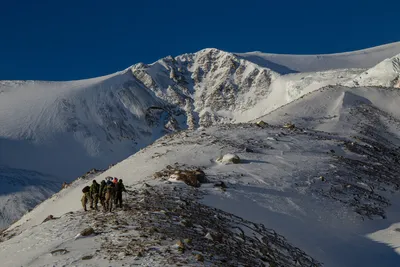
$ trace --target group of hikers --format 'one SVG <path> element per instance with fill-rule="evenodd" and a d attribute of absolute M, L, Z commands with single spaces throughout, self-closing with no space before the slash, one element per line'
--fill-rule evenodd
<path fill-rule="evenodd" d="M 122 180 L 115 177 L 113 178 L 109 176 L 102 180 L 99 185 L 94 179 L 91 186 L 87 186 L 82 189 L 83 195 L 81 200 L 84 210 L 87 211 L 86 206 L 89 201 L 91 209 L 98 210 L 98 202 L 100 201 L 102 207 L 104 211 L 112 211 L 113 201 L 116 207 L 122 208 L 122 192 L 126 192 L 126 190 Z"/>

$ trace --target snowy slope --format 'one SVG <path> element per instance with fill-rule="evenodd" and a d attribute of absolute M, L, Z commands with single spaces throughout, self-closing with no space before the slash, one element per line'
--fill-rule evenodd
<path fill-rule="evenodd" d="M 193 54 L 186 54 L 175 58 L 167 57 L 149 65 L 139 63 L 123 71 L 107 76 L 85 80 L 65 82 L 17 81 L 0 81 L 0 102 L 0 163 L 11 167 L 38 171 L 71 180 L 91 168 L 103 168 L 124 158 L 169 132 L 187 128 L 194 128 L 200 125 L 207 126 L 215 123 L 249 121 L 323 86 L 352 82 L 358 75 L 362 75 L 362 69 L 348 69 L 311 73 L 306 73 L 280 76 L 274 69 L 265 68 L 232 54 L 215 49 L 205 49 Z M 336 55 L 342 57 L 347 57 L 348 62 L 354 62 L 383 60 L 397 49 L 398 43 L 372 49 Z M 388 83 L 393 83 L 392 77 L 380 79 Z M 19 160 L 21 153 L 25 156 L 24 161 Z M 365 67 L 369 64 L 360 64 L 356 67 Z M 67 158 L 69 163 L 65 164 Z"/>
<path fill-rule="evenodd" d="M 259 223 L 285 237 L 288 243 L 298 248 L 325 266 L 396 266 L 400 258 L 392 248 L 383 243 L 396 244 L 396 232 L 391 224 L 400 222 L 398 184 L 397 178 L 400 174 L 398 150 L 399 140 L 395 129 L 400 127 L 400 116 L 394 105 L 399 96 L 396 90 L 386 91 L 379 88 L 356 88 L 330 87 L 312 93 L 282 108 L 288 112 L 290 120 L 300 123 L 294 130 L 284 128 L 280 122 L 275 126 L 258 127 L 254 124 L 229 124 L 191 131 L 185 131 L 164 137 L 95 178 L 99 181 L 109 175 L 121 178 L 136 191 L 127 202 L 127 207 L 115 213 L 93 217 L 93 213 L 82 214 L 80 203 L 81 188 L 92 180 L 78 180 L 69 188 L 62 191 L 43 203 L 2 234 L 3 241 L 0 245 L 0 254 L 4 266 L 26 265 L 33 266 L 46 266 L 72 264 L 83 266 L 121 266 L 126 263 L 156 266 L 170 266 L 162 263 L 164 259 L 171 257 L 188 266 L 199 266 L 191 260 L 199 248 L 209 264 L 216 260 L 199 247 L 193 252 L 190 247 L 176 259 L 174 246 L 179 235 L 159 241 L 157 231 L 146 232 L 146 224 L 138 217 L 137 222 L 128 220 L 131 210 L 139 209 L 137 216 L 153 216 L 164 212 L 147 212 L 140 209 L 145 195 L 155 190 L 159 193 L 170 190 L 175 191 L 182 197 L 186 194 L 199 195 L 200 203 L 221 209 L 254 223 Z M 202 167 L 211 182 L 196 189 L 180 183 L 168 181 L 153 175 L 168 166 L 184 166 Z M 236 153 L 243 161 L 239 164 L 220 165 L 214 159 L 225 153 Z M 331 132 L 322 118 L 337 115 L 336 126 L 343 125 L 340 131 Z M 94 227 L 99 234 L 88 238 L 74 238 L 80 231 L 89 226 Z M 125 254 L 139 244 L 146 248 L 140 256 Z M 279 122 L 281 118 L 281 110 L 270 114 L 263 119 Z M 53 255 L 48 253 L 57 249 L 65 249 L 69 251 L 66 255 Z M 50 214 L 63 217 L 57 220 L 41 223 Z M 163 230 L 163 216 L 151 218 Z M 221 180 L 227 185 L 226 191 L 212 185 Z M 307 126 L 317 129 L 325 128 L 326 132 L 299 128 Z M 125 237 L 135 236 L 129 244 L 124 243 Z M 294 263 L 285 266 L 311 266 L 307 264 Z M 120 249 L 116 251 L 108 248 L 118 244 Z M 156 203 L 164 203 L 170 201 L 168 197 Z M 86 255 L 93 256 L 88 260 L 81 260 Z M 387 126 L 383 132 L 379 123 Z M 124 217 L 128 225 L 120 224 Z M 376 127 L 377 134 L 368 127 Z M 102 223 L 106 218 L 110 218 L 110 222 Z M 346 118 L 353 118 L 348 124 Z M 17 257 L 23 253 L 26 257 Z M 198 224 L 203 222 L 199 217 Z"/>
<path fill-rule="evenodd" d="M 34 81 L 18 82 L 1 82 L 2 94 L 0 100 L 0 122 L 2 126 L 0 130 L 0 162 L 11 167 L 27 169 L 51 174 L 69 180 L 78 176 L 92 167 L 103 168 L 116 161 L 121 160 L 160 136 L 159 132 L 154 133 L 152 128 L 142 124 L 150 106 L 163 106 L 156 98 L 135 80 L 129 72 L 125 71 L 111 76 L 87 80 L 70 82 L 38 82 Z M 25 160 L 20 160 L 22 154 Z"/>
<path fill-rule="evenodd" d="M 398 104 L 400 100 L 400 90 L 393 88 L 359 87 L 355 88 L 340 86 L 328 86 L 308 94 L 299 99 L 281 107 L 264 116 L 258 118 L 273 123 L 285 124 L 290 122 L 300 127 L 310 128 L 317 130 L 339 133 L 344 132 L 348 134 L 355 133 L 360 130 L 359 126 L 364 127 L 368 125 L 380 134 L 384 134 L 386 130 L 390 131 L 390 136 L 400 136 L 397 126 L 397 119 L 400 118 L 400 112 L 398 108 Z"/>
<path fill-rule="evenodd" d="M 61 188 L 61 183 L 54 177 L 36 172 L 18 169 L 9 168 L 4 166 L 0 166 L 0 181 L 1 185 L 0 192 L 0 229 L 4 228 L 21 217 L 21 215 L 30 210 L 56 192 Z"/>
<path fill-rule="evenodd" d="M 269 92 L 268 97 L 262 98 L 250 109 L 242 112 L 238 112 L 235 117 L 235 122 L 246 122 L 255 118 L 262 116 L 307 94 L 326 86 L 331 85 L 351 83 L 355 77 L 364 71 L 361 69 L 343 69 L 341 70 L 332 70 L 319 72 L 299 73 L 280 76 L 272 82 L 269 88 Z"/>
<path fill-rule="evenodd" d="M 260 57 L 279 59 L 275 65 L 255 60 L 247 54 L 234 54 L 215 49 L 205 49 L 196 53 L 164 58 L 152 64 L 139 63 L 123 71 L 107 76 L 84 80 L 60 82 L 30 81 L 0 81 L 0 164 L 11 169 L 39 172 L 54 177 L 58 182 L 71 181 L 91 168 L 104 169 L 111 164 L 122 160 L 166 134 L 184 129 L 227 123 L 247 122 L 274 110 L 324 86 L 340 84 L 352 86 L 362 85 L 395 86 L 398 79 L 397 57 L 389 58 L 399 53 L 399 44 L 395 43 L 366 50 L 333 55 L 313 56 L 263 55 Z M 21 215 L 54 192 L 53 188 L 31 202 L 29 189 L 8 207 L 7 223 Z M 280 63 L 299 71 L 319 70 L 316 72 L 281 74 L 294 71 L 282 71 Z M 11 196 L 4 192 L 2 196 L 8 200 Z M 22 204 L 25 197 L 31 205 Z"/>
<path fill-rule="evenodd" d="M 127 157 L 166 133 L 180 126 L 163 127 L 180 116 L 149 91 L 126 70 L 112 75 L 88 80 L 65 82 L 20 81 L 0 81 L 0 164 L 14 170 L 25 174 L 18 177 L 20 186 L 15 186 L 3 183 L 4 191 L 0 193 L 2 208 L 0 225 L 4 226 L 19 218 L 28 210 L 32 208 L 61 188 L 61 183 L 65 181 L 69 182 L 92 168 L 103 169 L 109 165 Z M 51 176 L 57 184 L 44 182 L 34 182 L 39 175 L 31 175 L 35 173 L 42 173 L 44 177 Z M 4 180 L 10 174 L 1 170 L 0 175 Z"/>
<path fill-rule="evenodd" d="M 400 42 L 397 42 L 366 49 L 350 52 L 332 54 L 310 55 L 293 55 L 271 54 L 258 52 L 240 53 L 235 53 L 240 57 L 247 60 L 264 67 L 272 69 L 279 73 L 284 74 L 295 72 L 312 72 L 336 69 L 355 68 L 370 68 L 382 61 L 388 58 L 390 58 L 400 53 Z"/>
<path fill-rule="evenodd" d="M 400 88 L 400 54 L 390 58 L 386 59 L 378 64 L 372 68 L 365 71 L 358 76 L 351 82 L 346 84 L 350 86 L 372 86 L 393 87 Z"/>

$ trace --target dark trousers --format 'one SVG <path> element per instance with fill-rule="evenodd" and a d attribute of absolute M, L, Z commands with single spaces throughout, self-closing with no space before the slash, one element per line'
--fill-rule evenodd
<path fill-rule="evenodd" d="M 122 192 L 117 192 L 115 198 L 115 204 L 117 208 L 118 206 L 119 203 L 119 207 L 122 208 Z"/>

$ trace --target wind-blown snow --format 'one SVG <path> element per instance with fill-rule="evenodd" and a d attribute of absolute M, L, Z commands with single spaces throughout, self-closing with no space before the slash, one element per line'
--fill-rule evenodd
<path fill-rule="evenodd" d="M 312 55 L 293 55 L 271 54 L 258 52 L 240 53 L 235 53 L 240 57 L 264 67 L 272 69 L 282 74 L 285 74 L 295 72 L 315 72 L 336 69 L 359 68 L 370 68 L 382 61 L 388 58 L 390 58 L 400 53 L 400 42 L 393 43 L 366 49 L 350 52 L 330 54 Z"/>

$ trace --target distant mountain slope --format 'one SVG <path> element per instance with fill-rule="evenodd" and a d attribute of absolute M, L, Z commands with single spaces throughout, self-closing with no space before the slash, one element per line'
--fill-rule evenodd
<path fill-rule="evenodd" d="M 217 123 L 234 121 L 236 114 L 250 109 L 262 99 L 268 96 L 270 83 L 279 75 L 268 69 L 263 68 L 244 60 L 240 60 L 232 54 L 213 49 L 206 49 L 194 54 L 183 55 L 175 58 L 167 57 L 149 65 L 138 64 L 118 73 L 103 77 L 85 80 L 65 82 L 19 81 L 0 81 L 1 96 L 0 101 L 0 148 L 0 163 L 12 167 L 33 170 L 50 174 L 69 180 L 74 178 L 91 168 L 104 168 L 127 157 L 167 133 L 182 129 L 211 125 Z M 24 155 L 24 160 L 20 160 L 20 155 Z"/>
<path fill-rule="evenodd" d="M 252 108 L 235 115 L 235 122 L 246 122 L 248 121 L 266 114 L 309 93 L 326 86 L 331 85 L 351 83 L 355 77 L 364 71 L 361 69 L 341 69 L 337 70 L 333 70 L 317 72 L 299 73 L 284 75 L 280 76 L 271 83 L 268 96 L 260 99 Z"/>
<path fill-rule="evenodd" d="M 400 123 L 399 125 L 400 111 L 397 106 L 400 100 L 400 90 L 393 88 L 387 88 L 365 87 L 353 88 L 341 86 L 328 86 L 308 94 L 294 101 L 275 110 L 259 119 L 274 123 L 293 123 L 299 127 L 304 127 L 319 130 L 338 133 L 344 132 L 348 134 L 355 133 L 363 133 L 365 129 L 371 129 L 376 136 L 385 135 L 385 139 L 391 140 L 395 143 L 400 142 Z"/>
<path fill-rule="evenodd" d="M 18 82 L 3 82 L 1 88 L 3 92 L 0 99 L 0 145 L 1 149 L 0 158 L 0 163 L 16 168 L 28 169 L 51 174 L 69 180 L 78 176 L 93 167 L 103 168 L 116 161 L 121 160 L 164 134 L 162 126 L 145 124 L 146 120 L 156 119 L 162 124 L 166 124 L 171 116 L 163 115 L 165 104 L 158 99 L 129 73 L 125 71 L 111 76 L 80 81 L 64 82 L 38 82 L 34 81 Z M 152 112 L 151 107 L 160 107 L 162 112 Z"/>
<path fill-rule="evenodd" d="M 351 86 L 372 86 L 393 87 L 400 88 L 400 54 L 395 56 L 384 60 L 375 66 L 365 71 L 358 76 L 352 81 L 344 84 Z"/>
<path fill-rule="evenodd" d="M 400 42 L 388 44 L 361 50 L 350 52 L 332 54 L 310 55 L 293 55 L 271 54 L 259 52 L 239 53 L 235 53 L 240 57 L 247 60 L 264 67 L 270 68 L 281 74 L 285 74 L 295 72 L 310 72 L 330 70 L 334 69 L 357 68 L 370 68 L 377 64 L 385 59 L 390 58 L 400 53 Z"/>
<path fill-rule="evenodd" d="M 36 172 L 32 171 L 9 168 L 4 166 L 0 166 L 0 229 L 5 227 L 14 221 L 19 219 L 26 211 L 33 209 L 36 205 L 45 200 L 54 193 L 59 191 L 61 187 L 61 183 L 54 177 Z"/>

